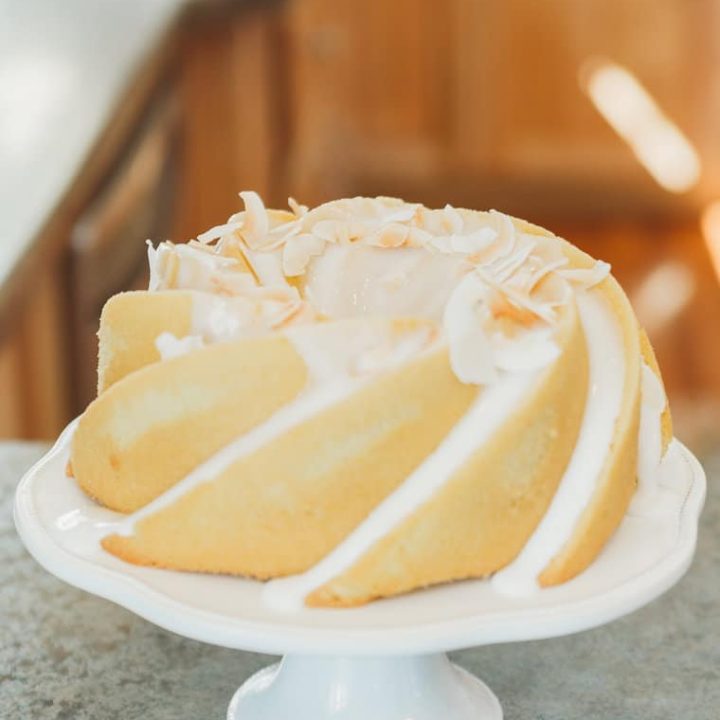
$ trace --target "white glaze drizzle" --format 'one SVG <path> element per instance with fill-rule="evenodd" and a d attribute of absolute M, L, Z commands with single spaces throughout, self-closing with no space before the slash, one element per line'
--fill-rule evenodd
<path fill-rule="evenodd" d="M 494 588 L 503 594 L 514 596 L 526 595 L 539 589 L 538 577 L 551 560 L 559 553 L 572 536 L 578 521 L 591 500 L 613 439 L 615 426 L 622 406 L 625 366 L 624 347 L 619 325 L 608 304 L 597 291 L 577 293 L 576 301 L 588 348 L 589 371 L 588 396 L 575 448 L 548 510 L 518 556 L 506 567 L 494 575 L 491 581 Z"/>
<path fill-rule="evenodd" d="M 672 508 L 672 496 L 668 497 L 663 488 L 663 480 L 666 470 L 666 458 L 663 454 L 662 423 L 662 416 L 667 404 L 666 398 L 662 383 L 654 371 L 644 362 L 641 371 L 641 403 L 637 469 L 638 487 L 630 505 L 629 514 L 635 516 L 645 516 L 660 515 Z"/>
<path fill-rule="evenodd" d="M 655 373 L 647 364 L 643 362 L 641 373 L 641 398 L 640 431 L 638 449 L 638 494 L 652 494 L 655 489 L 657 478 L 657 470 L 662 459 L 662 427 L 661 418 L 666 406 L 666 398 L 661 381 Z"/>
<path fill-rule="evenodd" d="M 347 398 L 376 376 L 377 372 L 397 367 L 435 348 L 439 348 L 431 324 L 408 332 L 396 333 L 390 324 L 369 322 L 344 324 L 344 333 L 320 324 L 303 326 L 287 330 L 286 335 L 306 364 L 308 371 L 308 386 L 294 399 L 275 412 L 265 421 L 222 448 L 169 489 L 121 522 L 115 531 L 122 535 L 133 535 L 136 523 L 168 507 L 200 485 L 214 480 L 234 463 L 258 450 L 308 419 Z"/>
<path fill-rule="evenodd" d="M 496 384 L 480 391 L 477 399 L 468 411 L 452 429 L 432 454 L 392 493 L 371 512 L 368 517 L 322 560 L 307 572 L 299 575 L 270 581 L 263 590 L 264 601 L 278 611 L 291 611 L 300 609 L 309 593 L 351 567 L 361 556 L 424 503 L 428 501 L 493 433 L 498 429 L 532 390 L 542 372 L 537 370 L 529 373 L 505 374 Z"/>
<path fill-rule="evenodd" d="M 212 481 L 236 462 L 263 447 L 307 419 L 347 397 L 358 388 L 362 381 L 356 380 L 344 379 L 326 382 L 319 386 L 301 393 L 297 398 L 284 406 L 264 422 L 245 433 L 213 455 L 172 487 L 136 512 L 128 516 L 117 529 L 117 533 L 123 535 L 132 535 L 136 524 L 146 518 L 168 507 L 201 485 Z"/>

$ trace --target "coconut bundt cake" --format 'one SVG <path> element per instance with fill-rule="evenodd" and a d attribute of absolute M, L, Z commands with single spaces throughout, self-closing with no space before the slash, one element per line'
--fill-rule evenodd
<path fill-rule="evenodd" d="M 671 434 L 670 419 L 652 350 L 610 268 L 544 229 L 502 214 L 446 208 L 437 210 L 391 198 L 352 198 L 309 209 L 291 201 L 289 211 L 267 210 L 256 193 L 241 193 L 246 209 L 185 245 L 166 242 L 148 249 L 151 275 L 149 291 L 121 293 L 108 301 L 101 316 L 97 398 L 80 417 L 72 442 L 71 469 L 80 486 L 98 502 L 128 516 L 101 540 L 105 550 L 129 562 L 183 570 L 234 574 L 266 580 L 267 601 L 280 605 L 348 606 L 458 579 L 489 577 L 501 592 L 520 593 L 570 580 L 592 563 L 620 522 L 639 483 L 648 493 Z"/>

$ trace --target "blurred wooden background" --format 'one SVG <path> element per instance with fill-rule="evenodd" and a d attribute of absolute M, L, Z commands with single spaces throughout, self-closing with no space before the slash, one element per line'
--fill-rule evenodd
<path fill-rule="evenodd" d="M 67 239 L 52 264 L 44 263 L 42 289 L 27 298 L 0 346 L 0 435 L 50 436 L 92 396 L 93 324 L 104 298 L 122 288 L 141 283 L 145 237 L 187 239 L 239 209 L 238 190 L 257 189 L 270 204 L 283 206 L 289 194 L 310 205 L 343 194 L 393 194 L 428 203 L 499 209 L 544 224 L 594 255 L 610 261 L 656 345 L 680 431 L 696 445 L 720 440 L 720 295 L 717 270 L 720 265 L 720 227 L 701 233 L 701 217 L 720 195 L 720 1 L 642 0 L 608 3 L 567 0 L 480 2 L 290 0 L 246 7 L 217 1 L 190 10 L 137 104 L 137 110 L 100 181 L 62 228 Z M 690 143 L 701 162 L 700 176 L 681 192 L 669 192 L 656 181 L 597 110 L 583 85 L 589 64 L 602 58 L 628 69 Z"/>

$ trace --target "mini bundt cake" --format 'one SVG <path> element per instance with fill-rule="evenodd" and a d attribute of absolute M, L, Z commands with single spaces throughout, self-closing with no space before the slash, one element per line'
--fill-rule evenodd
<path fill-rule="evenodd" d="M 620 522 L 639 483 L 648 494 L 671 435 L 670 418 L 653 352 L 610 268 L 544 229 L 499 213 L 427 207 L 390 198 L 355 198 L 329 202 L 311 210 L 290 200 L 290 211 L 267 210 L 256 193 L 246 192 L 245 210 L 187 244 L 148 246 L 151 275 L 149 291 L 121 293 L 108 301 L 101 316 L 97 398 L 80 417 L 72 442 L 71 469 L 80 486 L 99 503 L 128 515 L 101 540 L 105 550 L 129 562 L 181 570 L 236 574 L 266 580 L 265 598 L 277 606 L 351 606 L 447 581 L 489 577 L 500 592 L 517 594 L 568 581 L 592 563 Z"/>

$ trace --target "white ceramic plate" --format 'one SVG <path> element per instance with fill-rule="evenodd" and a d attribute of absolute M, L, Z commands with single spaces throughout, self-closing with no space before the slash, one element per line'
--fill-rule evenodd
<path fill-rule="evenodd" d="M 628 515 L 604 551 L 586 572 L 568 583 L 522 599 L 510 599 L 496 593 L 487 581 L 469 581 L 426 590 L 353 609 L 307 609 L 295 614 L 278 614 L 262 604 L 260 582 L 229 577 L 186 573 L 132 566 L 102 551 L 95 536 L 87 533 L 81 520 L 88 513 L 103 512 L 65 475 L 71 429 L 67 429 L 53 449 L 24 476 L 17 490 L 15 509 L 16 528 L 28 549 L 46 569 L 68 583 L 122 605 L 155 624 L 185 636 L 223 646 L 270 653 L 306 653 L 383 655 L 429 653 L 479 645 L 563 635 L 599 625 L 632 611 L 663 593 L 680 578 L 690 564 L 696 543 L 697 523 L 705 493 L 705 476 L 695 457 L 676 440 L 671 446 L 672 472 L 666 474 L 657 511 L 652 518 Z"/>

